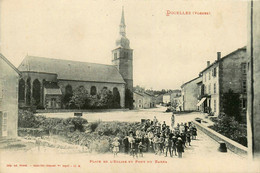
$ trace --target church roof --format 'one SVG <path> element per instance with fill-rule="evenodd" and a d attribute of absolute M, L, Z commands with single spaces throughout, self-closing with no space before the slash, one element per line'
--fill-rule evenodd
<path fill-rule="evenodd" d="M 98 82 L 119 83 L 125 83 L 125 82 L 121 75 L 115 66 L 111 65 L 98 64 L 94 63 L 83 62 L 67 60 L 56 59 L 44 58 L 45 57 L 26 56 L 18 68 L 21 72 L 26 71 L 33 72 L 54 73 L 58 75 L 57 79 L 64 80 L 74 80 L 85 81 Z"/>

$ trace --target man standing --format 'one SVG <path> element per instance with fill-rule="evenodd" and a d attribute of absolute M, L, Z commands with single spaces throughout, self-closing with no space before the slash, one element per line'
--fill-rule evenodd
<path fill-rule="evenodd" d="M 172 112 L 171 123 L 172 128 L 174 128 L 175 120 L 174 112 L 173 114 Z"/>

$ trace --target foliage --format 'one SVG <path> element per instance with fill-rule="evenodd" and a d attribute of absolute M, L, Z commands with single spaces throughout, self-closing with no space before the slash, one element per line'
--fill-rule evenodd
<path fill-rule="evenodd" d="M 247 130 L 245 126 L 241 124 L 239 124 L 239 122 L 235 120 L 235 118 L 230 116 L 224 115 L 220 115 L 219 119 L 215 120 L 214 119 L 215 123 L 214 125 L 209 128 L 211 128 L 221 134 L 241 144 L 245 146 L 247 146 Z"/>
<path fill-rule="evenodd" d="M 88 122 L 87 120 L 80 117 L 74 117 L 65 119 L 59 118 L 47 118 L 43 116 L 35 116 L 32 112 L 23 110 L 19 110 L 18 123 L 18 127 L 21 128 L 42 128 L 42 129 L 51 131 L 56 130 L 65 130 L 72 126 L 74 131 L 77 130 L 81 131 L 82 133 L 84 130 L 84 124 L 87 124 Z"/>
<path fill-rule="evenodd" d="M 25 128 L 38 128 L 40 124 L 40 123 L 37 119 L 35 115 L 30 111 L 24 110 L 19 110 L 18 115 L 18 127 Z"/>
<path fill-rule="evenodd" d="M 230 89 L 229 90 L 227 93 L 224 93 L 223 98 L 223 104 L 224 112 L 227 116 L 234 117 L 236 121 L 241 122 L 240 107 L 240 103 L 239 94 L 235 93 Z"/>
<path fill-rule="evenodd" d="M 131 109 L 133 109 L 133 93 L 127 88 L 125 92 L 125 107 Z"/>
<path fill-rule="evenodd" d="M 70 104 L 72 107 L 75 106 L 79 109 L 84 108 L 82 107 L 87 107 L 87 106 L 89 102 L 88 93 L 86 89 L 82 86 L 81 86 L 77 88 L 73 91 L 73 94 L 70 101 Z"/>
<path fill-rule="evenodd" d="M 74 126 L 74 130 L 79 130 L 81 132 L 85 131 L 83 125 L 88 123 L 88 122 L 87 120 L 80 117 L 74 117 L 72 118 L 68 118 L 64 120 L 63 119 L 63 124 L 67 126 L 72 125 Z"/>
<path fill-rule="evenodd" d="M 93 122 L 89 124 L 91 132 L 94 132 L 100 123 L 100 121 L 95 121 L 97 122 Z"/>
<path fill-rule="evenodd" d="M 120 108 L 120 97 L 119 93 L 117 93 L 113 94 L 110 90 L 104 89 L 101 92 L 94 95 L 92 95 L 88 94 L 87 90 L 82 86 L 77 88 L 74 91 L 70 101 L 70 108 L 86 109 L 109 108 Z"/>

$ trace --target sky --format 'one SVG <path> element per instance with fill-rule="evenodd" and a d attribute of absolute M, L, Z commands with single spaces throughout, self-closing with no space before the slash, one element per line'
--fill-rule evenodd
<path fill-rule="evenodd" d="M 222 57 L 233 51 L 246 45 L 247 41 L 247 2 L 243 1 L 183 0 L 163 0 L 159 1 L 133 0 L 129 1 L 115 0 L 14 0 L 1 0 L 0 13 L 0 47 L 1 53 L 13 63 L 17 68 L 26 55 L 37 56 L 52 58 L 107 64 L 111 64 L 112 53 L 110 52 L 115 48 L 115 42 L 119 35 L 119 26 L 122 8 L 124 5 L 126 29 L 126 35 L 130 42 L 130 47 L 134 50 L 133 57 L 133 75 L 134 85 L 138 85 L 150 89 L 179 89 L 182 84 L 198 76 L 199 72 L 203 70 L 206 66 L 207 61 L 215 62 L 217 56 L 217 52 L 221 52 Z M 206 12 L 210 15 L 201 15 L 193 14 L 193 12 Z M 177 12 L 190 12 L 190 15 L 177 14 Z M 175 13 L 167 16 L 167 10 Z"/>

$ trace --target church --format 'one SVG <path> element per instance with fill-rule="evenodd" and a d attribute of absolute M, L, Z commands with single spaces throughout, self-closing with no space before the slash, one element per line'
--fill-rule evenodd
<path fill-rule="evenodd" d="M 37 105 L 38 108 L 51 109 L 59 109 L 66 108 L 66 96 L 71 95 L 76 88 L 83 87 L 87 90 L 90 95 L 95 96 L 103 90 L 107 90 L 112 91 L 113 95 L 119 95 L 118 103 L 121 108 L 129 107 L 129 103 L 133 102 L 132 98 L 133 84 L 133 49 L 130 48 L 130 42 L 126 36 L 126 28 L 124 14 L 124 9 L 122 9 L 121 21 L 119 27 L 119 37 L 116 41 L 116 46 L 114 50 L 112 50 L 112 65 L 108 65 L 84 62 L 73 61 L 69 60 L 54 59 L 42 57 L 30 56 L 26 56 L 17 69 L 22 73 L 19 83 L 19 107 L 27 107 L 33 105 Z"/>

